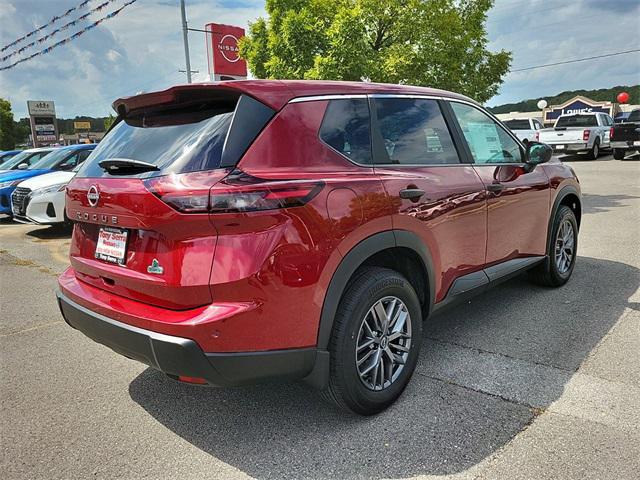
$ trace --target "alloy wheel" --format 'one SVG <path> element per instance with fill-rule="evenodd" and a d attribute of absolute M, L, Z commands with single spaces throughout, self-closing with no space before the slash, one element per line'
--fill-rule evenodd
<path fill-rule="evenodd" d="M 361 323 L 356 344 L 355 361 L 360 380 L 370 390 L 378 391 L 389 387 L 400 375 L 403 370 L 411 349 L 411 321 L 409 312 L 405 304 L 398 298 L 394 296 L 387 296 L 377 301 L 368 311 Z"/>
<path fill-rule="evenodd" d="M 555 247 L 555 260 L 557 269 L 560 274 L 564 274 L 568 272 L 572 265 L 575 253 L 575 234 L 573 224 L 565 218 L 558 229 Z"/>

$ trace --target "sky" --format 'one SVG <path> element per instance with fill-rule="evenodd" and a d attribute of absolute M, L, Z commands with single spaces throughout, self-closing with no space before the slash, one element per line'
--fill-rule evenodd
<path fill-rule="evenodd" d="M 179 0 L 138 0 L 120 13 L 77 39 L 50 52 L 0 73 L 0 96 L 11 101 L 16 119 L 26 116 L 26 100 L 54 100 L 58 118 L 72 118 L 78 115 L 103 116 L 111 112 L 110 105 L 115 98 L 158 89 L 185 82 L 183 50 Z M 640 0 L 497 0 L 488 14 L 487 27 L 490 50 L 508 49 L 513 53 L 512 69 L 516 69 L 637 48 L 640 43 Z M 498 94 L 488 102 L 489 106 L 552 95 L 566 90 L 599 88 L 640 83 L 640 52 L 601 59 L 507 74 Z M 0 45 L 4 46 L 81 2 L 81 0 L 0 0 Z M 245 27 L 264 13 L 264 0 L 186 0 L 189 27 L 201 29 L 209 22 L 230 24 Z M 208 78 L 204 33 L 189 32 L 191 70 L 199 70 L 193 81 L 204 81 Z M 127 0 L 115 0 L 112 5 L 90 17 L 93 22 L 122 5 Z M 53 37 L 52 42 L 62 39 L 76 31 L 72 28 Z M 58 27 L 82 13 L 75 12 L 67 19 L 56 22 Z M 93 0 L 89 7 L 97 6 L 105 0 Z M 28 53 L 38 51 L 34 46 Z"/>

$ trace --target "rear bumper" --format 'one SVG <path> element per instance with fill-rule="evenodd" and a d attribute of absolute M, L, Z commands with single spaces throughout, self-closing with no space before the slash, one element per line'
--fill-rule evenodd
<path fill-rule="evenodd" d="M 316 358 L 316 348 L 309 348 L 256 352 L 205 353 L 195 341 L 186 338 L 158 333 L 123 323 L 94 312 L 72 301 L 61 292 L 57 292 L 58 303 L 62 314 L 67 323 L 93 340 L 106 346 L 127 357 L 141 362 L 174 377 L 183 376 L 203 378 L 212 386 L 231 386 L 257 383 L 274 380 L 301 379 L 312 371 Z"/>
<path fill-rule="evenodd" d="M 640 149 L 640 141 L 613 141 L 611 142 L 611 146 L 612 148 L 623 149 Z"/>
<path fill-rule="evenodd" d="M 570 143 L 566 144 L 549 144 L 552 148 L 554 152 L 560 153 L 565 152 L 584 152 L 590 149 L 589 145 L 586 143 Z"/>

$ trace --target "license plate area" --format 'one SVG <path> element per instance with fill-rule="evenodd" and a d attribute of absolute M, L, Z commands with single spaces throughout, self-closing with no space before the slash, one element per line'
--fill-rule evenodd
<path fill-rule="evenodd" d="M 556 145 L 555 148 L 557 150 L 563 150 L 565 149 L 565 145 Z"/>
<path fill-rule="evenodd" d="M 98 236 L 95 252 L 95 258 L 107 262 L 121 265 L 125 265 L 128 235 L 128 230 L 109 227 L 99 227 Z"/>

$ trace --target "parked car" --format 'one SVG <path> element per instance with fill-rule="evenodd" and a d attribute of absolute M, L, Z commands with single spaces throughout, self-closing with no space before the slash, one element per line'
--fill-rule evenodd
<path fill-rule="evenodd" d="M 541 122 L 536 119 L 527 118 L 529 119 L 512 119 L 502 122 L 525 144 L 532 141 L 539 142 L 539 131 L 544 128 Z"/>
<path fill-rule="evenodd" d="M 18 184 L 30 178 L 39 176 L 54 171 L 67 171 L 71 170 L 84 161 L 95 147 L 95 145 L 91 144 L 89 145 L 76 145 L 59 148 L 42 157 L 39 161 L 32 163 L 28 169 L 24 169 L 8 171 L 0 174 L 0 214 L 13 216 L 11 197 Z"/>
<path fill-rule="evenodd" d="M 611 146 L 613 149 L 613 154 L 614 158 L 620 160 L 624 158 L 627 154 L 635 152 L 640 152 L 640 108 L 632 111 L 627 119 L 623 123 L 615 124 L 611 130 Z"/>
<path fill-rule="evenodd" d="M 71 171 L 57 171 L 34 177 L 18 184 L 11 197 L 11 203 L 14 220 L 23 223 L 31 223 L 45 225 L 66 224 L 70 223 L 65 212 L 65 187 L 74 176 L 80 166 L 79 165 Z"/>
<path fill-rule="evenodd" d="M 67 187 L 66 212 L 74 222 L 69 267 L 59 278 L 58 302 L 66 322 L 92 339 L 185 383 L 225 386 L 286 379 L 303 379 L 339 406 L 361 414 L 375 414 L 390 405 L 406 387 L 418 360 L 424 318 L 525 270 L 540 284 L 557 287 L 568 281 L 575 264 L 581 205 L 579 184 L 571 167 L 551 159 L 551 147 L 530 141 L 527 149 L 504 125 L 473 100 L 454 93 L 418 87 L 366 83 L 250 80 L 187 85 L 117 100 L 113 105 L 118 114 L 117 122 Z"/>
<path fill-rule="evenodd" d="M 609 115 L 602 113 L 580 113 L 562 115 L 558 118 L 553 128 L 544 129 L 540 131 L 539 141 L 551 146 L 556 153 L 576 154 L 586 153 L 589 159 L 597 159 L 602 149 L 610 149 L 610 132 L 613 125 L 613 120 Z"/>
<path fill-rule="evenodd" d="M 29 167 L 54 150 L 54 147 L 41 147 L 39 148 L 34 148 L 21 151 L 0 165 L 0 175 L 12 170 L 24 170 L 29 168 Z"/>
<path fill-rule="evenodd" d="M 2 170 L 2 165 L 7 161 L 12 158 L 16 155 L 22 151 L 20 150 L 9 150 L 7 151 L 1 151 L 0 154 L 0 170 Z"/>

